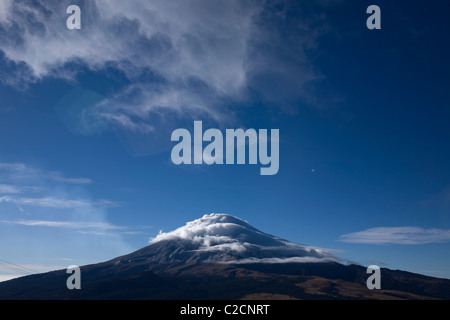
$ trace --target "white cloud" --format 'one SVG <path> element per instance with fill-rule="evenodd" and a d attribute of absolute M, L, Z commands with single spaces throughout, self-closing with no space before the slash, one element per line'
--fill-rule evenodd
<path fill-rule="evenodd" d="M 0 170 L 6 171 L 12 175 L 16 180 L 22 178 L 26 179 L 30 179 L 30 177 L 39 177 L 39 179 L 44 179 L 63 183 L 84 185 L 91 184 L 94 182 L 90 179 L 86 178 L 68 178 L 63 176 L 60 172 L 54 171 L 47 171 L 34 168 L 26 165 L 22 163 L 0 163 Z"/>
<path fill-rule="evenodd" d="M 42 273 L 51 271 L 60 270 L 67 268 L 67 267 L 59 265 L 48 265 L 26 264 L 17 264 L 9 263 L 3 260 L 0 263 L 0 282 L 5 281 L 11 280 L 19 277 L 28 275 L 33 274 Z"/>
<path fill-rule="evenodd" d="M 182 240 L 192 242 L 195 246 L 195 251 L 199 253 L 213 253 L 214 259 L 218 259 L 225 262 L 235 261 L 234 257 L 239 256 L 241 263 L 249 263 L 264 262 L 268 263 L 295 262 L 320 262 L 338 261 L 330 252 L 331 250 L 315 247 L 297 244 L 262 232 L 251 226 L 247 221 L 225 214 L 212 214 L 206 215 L 199 219 L 189 222 L 184 226 L 167 233 L 160 232 L 155 238 L 151 239 L 150 243 L 154 244 L 162 241 L 173 240 Z M 231 253 L 230 257 L 224 258 L 221 253 L 227 254 Z"/>
<path fill-rule="evenodd" d="M 286 258 L 250 258 L 239 260 L 233 260 L 224 262 L 227 264 L 243 264 L 264 263 L 268 264 L 297 263 L 318 263 L 335 262 L 338 260 L 334 257 L 290 257 Z"/>
<path fill-rule="evenodd" d="M 108 200 L 97 200 L 95 201 L 83 199 L 67 199 L 50 197 L 36 198 L 16 197 L 10 196 L 0 196 L 0 202 L 8 202 L 13 203 L 19 205 L 24 205 L 51 208 L 68 209 L 72 208 L 89 207 L 94 206 L 115 207 L 120 205 L 116 203 Z"/>
<path fill-rule="evenodd" d="M 26 226 L 33 227 L 47 227 L 58 228 L 81 229 L 89 229 L 112 230 L 120 230 L 125 228 L 120 226 L 113 225 L 109 223 L 103 222 L 87 222 L 65 221 L 58 221 L 36 220 L 0 220 L 1 223 Z"/>
<path fill-rule="evenodd" d="M 363 231 L 346 234 L 340 237 L 340 241 L 352 243 L 375 244 L 381 245 L 388 244 L 418 245 L 422 244 L 450 242 L 450 229 L 441 229 L 433 228 L 427 229 L 419 227 L 404 226 L 402 227 L 381 227 L 368 229 Z"/>
<path fill-rule="evenodd" d="M 119 127 L 124 128 L 133 132 L 141 133 L 145 134 L 154 131 L 155 129 L 154 127 L 145 123 L 140 122 L 140 123 L 135 122 L 128 116 L 124 114 L 119 114 L 105 113 L 100 115 L 104 117 L 104 118 L 118 125 Z"/>
<path fill-rule="evenodd" d="M 0 22 L 5 22 L 8 20 L 11 7 L 12 3 L 13 0 L 4 0 L 0 1 Z"/>
<path fill-rule="evenodd" d="M 57 182 L 72 184 L 76 184 L 83 185 L 91 184 L 94 182 L 90 179 L 86 178 L 69 178 L 63 177 L 60 173 L 56 172 L 42 172 L 43 176 L 50 180 Z"/>
<path fill-rule="evenodd" d="M 61 69 L 65 63 L 80 60 L 94 70 L 100 69 L 111 63 L 125 73 L 132 79 L 141 76 L 144 71 L 150 70 L 169 83 L 168 88 L 161 85 L 152 92 L 153 99 L 146 101 L 146 107 L 179 107 L 181 103 L 189 104 L 189 99 L 196 100 L 195 90 L 187 90 L 187 95 L 180 96 L 172 88 L 187 89 L 186 84 L 196 79 L 206 84 L 219 96 L 237 96 L 245 85 L 246 75 L 245 65 L 247 45 L 252 29 L 253 14 L 257 12 L 257 7 L 244 5 L 237 0 L 208 2 L 195 0 L 180 1 L 175 3 L 159 0 L 150 2 L 146 1 L 97 0 L 83 2 L 82 9 L 84 22 L 82 31 L 76 32 L 67 30 L 61 22 L 67 19 L 65 2 L 57 1 L 36 1 L 34 5 L 26 2 L 14 2 L 12 6 L 5 6 L 5 14 L 14 9 L 15 24 L 4 22 L 4 27 L 12 34 L 0 47 L 10 59 L 18 63 L 25 62 L 32 72 L 32 78 L 37 79 L 51 75 L 68 76 Z"/>
<path fill-rule="evenodd" d="M 297 101 L 299 96 L 307 96 L 311 90 L 305 90 L 305 85 L 322 77 L 314 67 L 306 52 L 314 47 L 317 39 L 323 31 L 323 15 L 310 15 L 300 18 L 287 12 L 297 10 L 298 16 L 305 15 L 302 9 L 302 2 L 295 6 L 286 1 L 194 0 L 173 1 L 159 0 L 150 1 L 134 0 L 101 0 L 81 1 L 82 17 L 82 29 L 77 31 L 65 29 L 67 2 L 54 0 L 18 1 L 13 2 L 3 0 L 0 21 L 6 32 L 0 38 L 0 48 L 8 59 L 17 64 L 15 70 L 2 77 L 3 81 L 11 85 L 22 85 L 47 77 L 55 77 L 75 80 L 77 73 L 71 64 L 87 66 L 91 70 L 98 71 L 114 68 L 124 73 L 130 82 L 110 95 L 111 100 L 106 113 L 112 124 L 123 129 L 149 133 L 165 113 L 185 117 L 207 117 L 214 120 L 228 120 L 233 117 L 233 112 L 229 112 L 230 104 L 243 105 L 255 91 L 265 100 L 278 104 Z M 13 13 L 15 19 L 5 19 Z M 286 31 L 286 24 L 293 26 Z"/>
<path fill-rule="evenodd" d="M 0 169 L 12 171 L 23 171 L 27 168 L 26 167 L 24 164 L 18 163 L 0 163 Z"/>
<path fill-rule="evenodd" d="M 21 193 L 21 188 L 16 186 L 10 185 L 0 184 L 0 194 L 14 194 Z"/>
<path fill-rule="evenodd" d="M 50 257 L 55 258 L 69 255 L 75 264 L 98 262 L 99 259 L 106 260 L 130 252 L 132 249 L 123 238 L 128 232 L 134 232 L 131 228 L 110 223 L 108 216 L 109 209 L 121 205 L 116 202 L 92 197 L 87 186 L 93 182 L 87 178 L 68 177 L 62 172 L 34 167 L 28 164 L 14 163 L 0 163 L 0 179 L 3 191 L 21 191 L 17 193 L 0 193 L 0 243 L 9 245 L 1 246 L 0 258 L 15 260 L 18 253 L 34 263 L 46 263 L 42 257 Z"/>
<path fill-rule="evenodd" d="M 7 263 L 6 261 L 2 260 L 0 266 L 0 272 L 8 271 L 21 271 L 29 273 L 38 273 L 50 271 L 63 269 L 64 267 L 57 265 L 59 266 L 48 266 L 44 265 L 28 264 L 19 264 Z"/>
<path fill-rule="evenodd" d="M 231 236 L 235 234 L 245 233 L 246 228 L 253 229 L 246 221 L 236 218 L 230 218 L 227 215 L 216 214 L 206 215 L 199 219 L 187 223 L 186 225 L 168 233 L 160 232 L 155 238 L 151 239 L 150 243 L 155 243 L 160 241 L 178 239 L 191 240 L 200 244 L 205 247 L 209 247 L 213 245 L 226 243 L 235 241 L 235 239 Z"/>

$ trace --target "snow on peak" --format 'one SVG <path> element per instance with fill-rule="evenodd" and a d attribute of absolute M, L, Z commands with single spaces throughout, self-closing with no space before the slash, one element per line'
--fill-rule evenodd
<path fill-rule="evenodd" d="M 252 226 L 246 221 L 228 214 L 218 214 L 214 213 L 209 215 L 205 215 L 201 218 L 187 223 L 186 225 L 175 230 L 167 233 L 161 231 L 156 237 L 150 240 L 151 245 L 157 243 L 170 240 L 176 240 L 187 241 L 191 244 L 195 245 L 197 253 L 209 253 L 209 260 L 215 260 L 219 259 L 223 262 L 232 263 L 254 263 L 258 262 L 271 263 L 296 262 L 321 262 L 338 261 L 331 253 L 324 249 L 297 244 L 262 232 Z"/>

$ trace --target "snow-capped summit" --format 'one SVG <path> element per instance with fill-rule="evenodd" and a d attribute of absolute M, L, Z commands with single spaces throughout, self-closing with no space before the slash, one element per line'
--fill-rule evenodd
<path fill-rule="evenodd" d="M 228 214 L 217 214 L 213 213 L 196 220 L 189 222 L 184 226 L 170 232 L 165 233 L 161 232 L 150 241 L 152 247 L 160 247 L 159 254 L 155 254 L 151 260 L 155 258 L 161 262 L 171 262 L 171 260 L 200 261 L 226 263 L 275 263 L 298 262 L 328 262 L 339 260 L 325 249 L 297 244 L 265 233 L 253 227 L 246 221 Z"/>
<path fill-rule="evenodd" d="M 261 232 L 244 220 L 225 214 L 210 214 L 191 222 L 171 232 L 161 233 L 151 241 L 150 245 L 131 253 L 108 261 L 81 267 L 83 290 L 66 290 L 67 273 L 65 269 L 42 274 L 33 275 L 6 282 L 0 283 L 0 299 L 45 299 L 93 299 L 97 300 L 112 299 L 146 299 L 166 300 L 205 299 L 209 300 L 266 299 L 273 296 L 300 299 L 388 299 L 396 298 L 411 299 L 450 299 L 450 280 L 434 278 L 402 271 L 383 268 L 384 290 L 366 290 L 367 268 L 353 264 L 343 265 L 327 250 L 298 244 Z"/>

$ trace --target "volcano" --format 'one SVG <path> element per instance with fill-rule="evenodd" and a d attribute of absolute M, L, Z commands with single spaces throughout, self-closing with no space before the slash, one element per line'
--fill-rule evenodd
<path fill-rule="evenodd" d="M 224 214 L 213 214 L 203 216 L 202 218 L 188 223 L 184 226 L 174 231 L 167 233 L 161 233 L 151 241 L 152 245 L 142 251 L 150 263 L 171 263 L 175 262 L 184 263 L 197 262 L 237 264 L 250 263 L 275 263 L 298 262 L 329 262 L 338 260 L 324 249 L 297 244 L 262 232 L 252 226 L 248 222 L 233 216 Z M 158 253 L 148 254 L 156 249 Z"/>
<path fill-rule="evenodd" d="M 148 246 L 129 254 L 108 261 L 81 267 L 81 290 L 68 290 L 66 284 L 69 275 L 63 270 L 28 276 L 0 283 L 0 300 L 29 299 L 93 299 L 97 300 L 124 299 L 188 300 L 197 299 L 408 299 L 450 299 L 450 280 L 435 278 L 398 270 L 381 269 L 381 290 L 369 290 L 366 286 L 367 275 L 365 267 L 353 264 L 345 264 L 326 249 L 294 243 L 263 232 L 251 226 L 248 222 L 233 216 L 224 214 L 211 214 L 190 222 L 171 232 L 158 234 Z"/>

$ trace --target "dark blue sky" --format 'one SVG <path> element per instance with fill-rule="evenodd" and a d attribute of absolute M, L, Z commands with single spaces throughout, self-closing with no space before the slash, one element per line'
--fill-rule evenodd
<path fill-rule="evenodd" d="M 4 1 L 0 8 L 0 230 L 1 258 L 35 270 L 96 262 L 145 246 L 162 228 L 166 232 L 208 213 L 228 213 L 246 220 L 263 231 L 296 242 L 339 250 L 338 256 L 363 264 L 375 264 L 438 276 L 450 277 L 450 183 L 449 119 L 450 56 L 448 6 L 444 1 L 248 1 L 125 2 L 115 1 Z M 280 170 L 276 176 L 259 176 L 259 165 L 174 166 L 170 159 L 172 130 L 193 127 L 193 120 L 202 120 L 205 128 L 280 129 Z M 65 8 L 77 3 L 82 11 L 82 30 L 67 30 Z M 366 8 L 373 3 L 381 7 L 382 30 L 366 29 Z M 4 279 L 12 274 L 0 270 Z"/>

